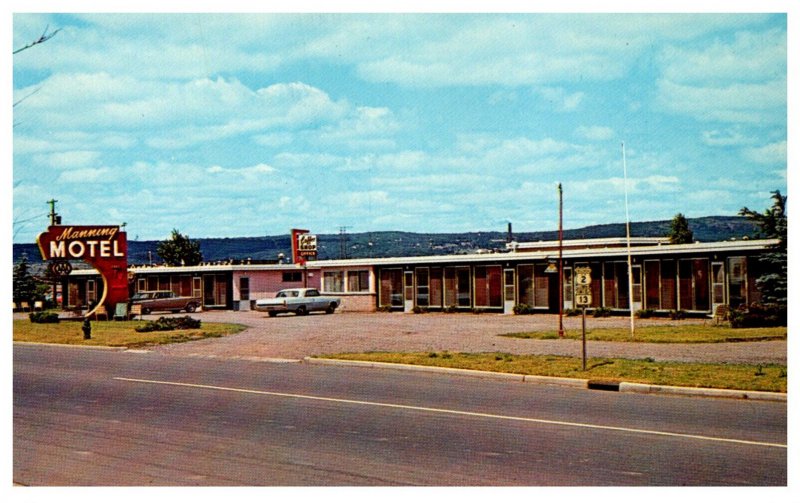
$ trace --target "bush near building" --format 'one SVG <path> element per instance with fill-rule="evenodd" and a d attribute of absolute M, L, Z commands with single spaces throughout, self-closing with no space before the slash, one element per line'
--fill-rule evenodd
<path fill-rule="evenodd" d="M 747 306 L 741 306 L 730 311 L 729 315 L 729 319 L 732 328 L 778 327 L 787 325 L 787 306 L 782 304 L 755 304 Z"/>
<path fill-rule="evenodd" d="M 151 321 L 142 326 L 134 328 L 136 332 L 170 331 L 174 330 L 193 329 L 200 328 L 201 324 L 200 320 L 195 319 L 188 316 L 182 317 L 174 317 L 170 318 L 166 317 L 161 317 L 154 321 Z"/>

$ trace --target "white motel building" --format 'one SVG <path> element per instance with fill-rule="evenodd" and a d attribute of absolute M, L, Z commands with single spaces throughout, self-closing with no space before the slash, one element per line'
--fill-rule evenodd
<path fill-rule="evenodd" d="M 760 275 L 758 257 L 777 244 L 777 240 L 742 240 L 674 245 L 665 238 L 631 238 L 630 249 L 625 238 L 604 238 L 545 242 L 509 243 L 505 252 L 497 253 L 308 261 L 304 266 L 292 264 L 256 264 L 234 261 L 193 266 L 130 266 L 128 272 L 131 294 L 143 290 L 172 290 L 178 294 L 201 297 L 204 309 L 250 310 L 256 298 L 272 297 L 283 288 L 309 286 L 342 298 L 341 312 L 386 310 L 410 312 L 415 309 L 497 313 L 512 313 L 516 305 L 526 305 L 535 312 L 558 313 L 560 301 L 564 310 L 577 307 L 574 299 L 576 268 L 591 270 L 591 309 L 601 307 L 626 312 L 643 309 L 712 315 L 718 305 L 736 306 L 760 301 L 754 280 Z M 87 305 L 102 298 L 103 281 L 95 270 L 73 270 L 62 283 L 64 307 Z M 563 282 L 558 281 L 559 262 L 562 266 Z M 631 275 L 628 271 L 628 251 L 631 257 Z"/>

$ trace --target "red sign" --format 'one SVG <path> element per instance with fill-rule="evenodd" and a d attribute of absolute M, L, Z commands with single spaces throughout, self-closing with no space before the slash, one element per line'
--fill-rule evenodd
<path fill-rule="evenodd" d="M 81 259 L 93 266 L 100 274 L 104 283 L 103 296 L 97 305 L 107 305 L 110 312 L 117 303 L 128 302 L 127 254 L 127 240 L 125 232 L 121 232 L 118 226 L 58 226 L 49 226 L 47 231 L 38 236 L 37 242 L 44 260 L 72 260 Z M 94 311 L 87 313 L 88 318 Z"/>
<path fill-rule="evenodd" d="M 309 231 L 301 229 L 292 229 L 291 232 L 292 256 L 293 263 L 302 265 L 307 261 L 301 252 L 301 246 L 300 242 L 302 236 L 307 235 Z"/>

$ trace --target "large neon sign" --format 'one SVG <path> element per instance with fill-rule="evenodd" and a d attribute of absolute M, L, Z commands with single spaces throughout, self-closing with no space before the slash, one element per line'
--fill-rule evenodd
<path fill-rule="evenodd" d="M 127 240 L 125 232 L 121 232 L 118 226 L 71 226 L 53 225 L 38 236 L 37 243 L 44 260 L 50 261 L 83 260 L 95 268 L 100 274 L 104 282 L 103 295 L 96 306 L 105 305 L 110 307 L 128 300 L 127 255 Z M 94 309 L 86 315 L 93 315 Z"/>

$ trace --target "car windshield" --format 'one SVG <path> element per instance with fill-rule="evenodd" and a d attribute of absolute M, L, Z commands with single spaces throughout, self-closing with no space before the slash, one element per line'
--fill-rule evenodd
<path fill-rule="evenodd" d="M 150 294 L 148 293 L 140 292 L 134 294 L 131 299 L 132 301 L 142 300 L 150 298 Z"/>

